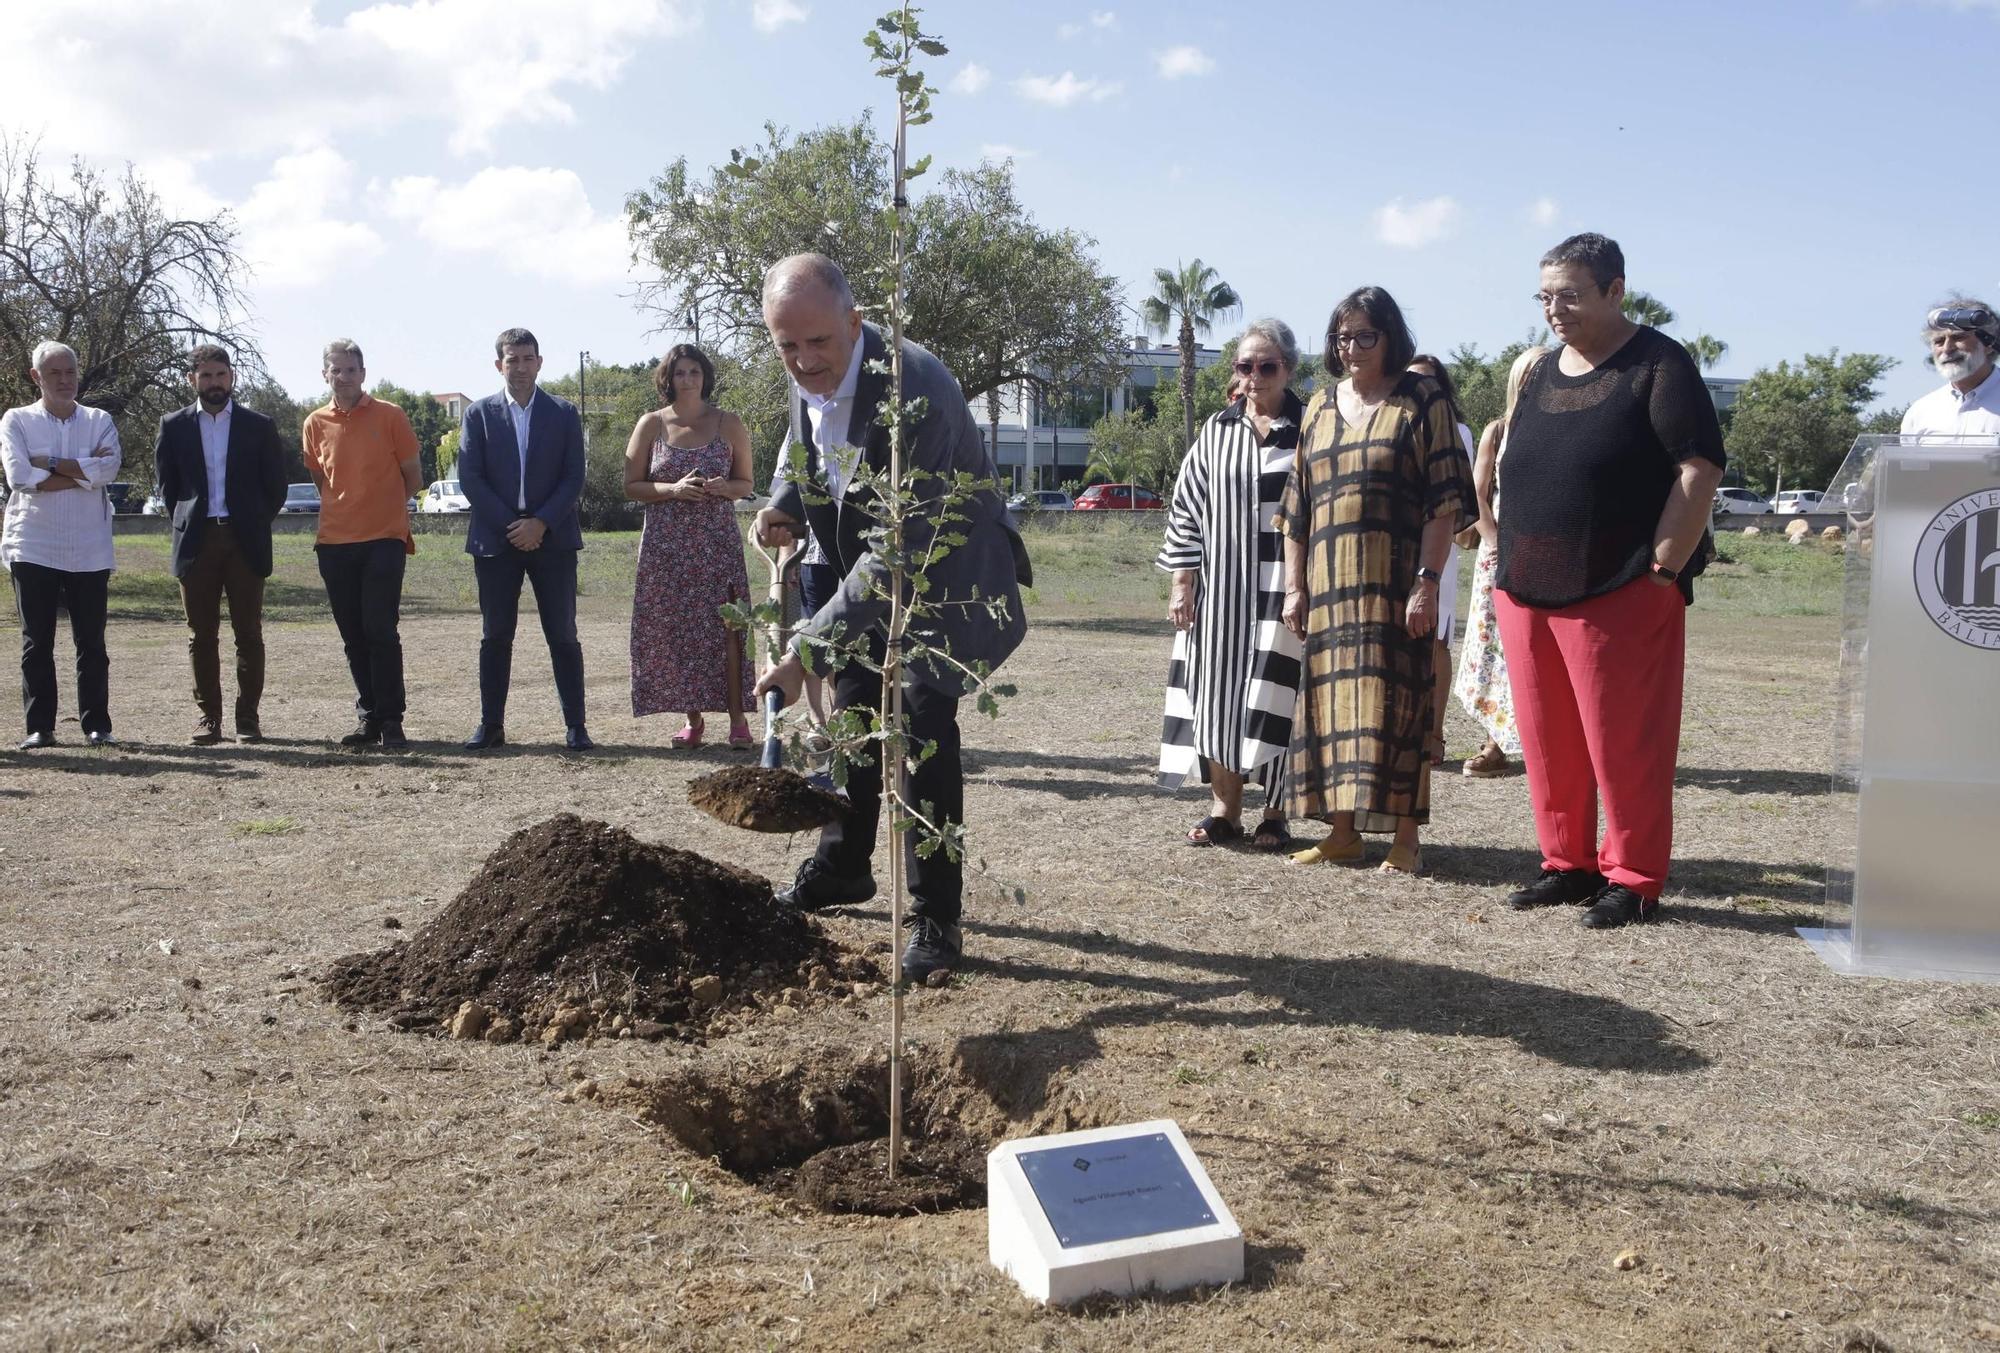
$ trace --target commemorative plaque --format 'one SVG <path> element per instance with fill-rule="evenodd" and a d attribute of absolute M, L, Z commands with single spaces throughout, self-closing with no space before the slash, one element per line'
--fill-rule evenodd
<path fill-rule="evenodd" d="M 1244 1272 L 1242 1233 L 1175 1123 L 1158 1121 L 1004 1143 L 988 1155 L 990 1259 L 1039 1301 L 1068 1302 L 1099 1292 L 1124 1293 L 1240 1281 Z"/>

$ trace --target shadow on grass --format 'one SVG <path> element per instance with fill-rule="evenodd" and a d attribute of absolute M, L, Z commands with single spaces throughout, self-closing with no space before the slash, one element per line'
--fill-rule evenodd
<path fill-rule="evenodd" d="M 108 600 L 108 615 L 111 620 L 181 622 L 185 619 L 177 580 L 166 573 L 122 573 L 115 575 Z M 321 587 L 274 578 L 266 580 L 262 618 L 266 624 L 332 621 L 325 594 Z M 458 600 L 405 591 L 399 608 L 403 616 L 465 612 L 467 607 Z"/>
<path fill-rule="evenodd" d="M 1021 1066 L 1035 1066 L 1050 1087 L 1057 1072 L 1103 1055 L 1097 1033 L 1108 1028 L 1166 1025 L 1237 1029 L 1273 1026 L 1362 1027 L 1443 1037 L 1507 1038 L 1531 1055 L 1571 1067 L 1662 1075 L 1691 1073 L 1709 1064 L 1701 1053 L 1676 1043 L 1668 1020 L 1611 998 L 1440 965 L 1371 955 L 1326 959 L 1220 953 L 1085 932 L 1003 924 L 980 927 L 985 934 L 1064 947 L 1076 960 L 1061 967 L 1009 959 L 974 967 L 1006 980 L 1086 984 L 1133 998 L 1093 1008 L 1072 1024 L 967 1036 L 957 1046 L 968 1073 L 1010 1083 L 1009 1099 L 1021 1099 Z M 1093 953 L 1140 965 L 1139 970 L 1090 966 Z M 1261 998 L 1265 1008 L 1242 1009 L 1244 997 Z"/>
<path fill-rule="evenodd" d="M 1723 768 L 1683 767 L 1677 771 L 1675 783 L 1677 788 L 1706 788 L 1741 794 L 1777 794 L 1803 797 L 1824 796 L 1830 793 L 1831 776 L 1825 771 L 1758 770 Z"/>
<path fill-rule="evenodd" d="M 1030 630 L 1051 629 L 1062 631 L 1170 639 L 1173 632 L 1171 624 L 1164 617 L 1157 619 L 1140 619 L 1113 617 L 1073 617 L 1043 618 L 1030 615 Z M 1160 665 L 1163 676 L 1166 668 L 1166 654 L 1163 650 Z"/>

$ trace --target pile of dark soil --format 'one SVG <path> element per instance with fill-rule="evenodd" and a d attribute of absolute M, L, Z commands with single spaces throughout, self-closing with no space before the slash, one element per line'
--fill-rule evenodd
<path fill-rule="evenodd" d="M 742 766 L 727 768 L 692 780 L 687 788 L 690 805 L 727 825 L 763 832 L 786 833 L 819 828 L 840 819 L 847 810 L 846 801 L 813 785 L 803 777 L 789 770 Z"/>
<path fill-rule="evenodd" d="M 325 993 L 344 1007 L 384 1014 L 400 1026 L 498 1042 L 532 1038 L 550 1044 L 577 1037 L 695 1038 L 715 1020 L 772 1005 L 782 988 L 786 1004 L 843 997 L 878 975 L 870 960 L 841 952 L 810 919 L 776 904 L 767 880 L 680 849 L 643 843 L 622 829 L 564 814 L 511 835 L 489 858 L 456 899 L 401 946 L 340 958 L 321 980 Z"/>
<path fill-rule="evenodd" d="M 822 1150 L 789 1173 L 792 1198 L 801 1205 L 819 1212 L 899 1216 L 983 1206 L 986 1198 L 986 1149 L 948 1124 L 932 1125 L 932 1136 L 915 1140 L 905 1139 L 896 1179 L 887 1176 L 887 1136 Z"/>

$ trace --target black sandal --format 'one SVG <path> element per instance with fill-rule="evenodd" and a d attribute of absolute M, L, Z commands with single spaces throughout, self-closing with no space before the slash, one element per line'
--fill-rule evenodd
<path fill-rule="evenodd" d="M 1262 819 L 1252 834 L 1251 840 L 1254 847 L 1261 850 L 1272 851 L 1289 850 L 1294 843 L 1285 819 Z"/>
<path fill-rule="evenodd" d="M 1190 830 L 1186 838 L 1187 845 L 1198 848 L 1230 844 L 1241 839 L 1243 833 L 1239 825 L 1225 818 L 1209 815 L 1199 820 Z M 1197 832 L 1202 833 L 1200 838 L 1195 837 Z"/>

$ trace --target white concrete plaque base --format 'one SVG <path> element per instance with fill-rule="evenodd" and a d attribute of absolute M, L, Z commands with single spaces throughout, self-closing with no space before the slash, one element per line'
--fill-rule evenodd
<path fill-rule="evenodd" d="M 1005 1142 L 988 1154 L 989 1257 L 1036 1300 L 1065 1305 L 1096 1293 L 1122 1294 L 1242 1281 L 1245 1250 L 1241 1231 L 1175 1122 L 1155 1121 Z"/>

